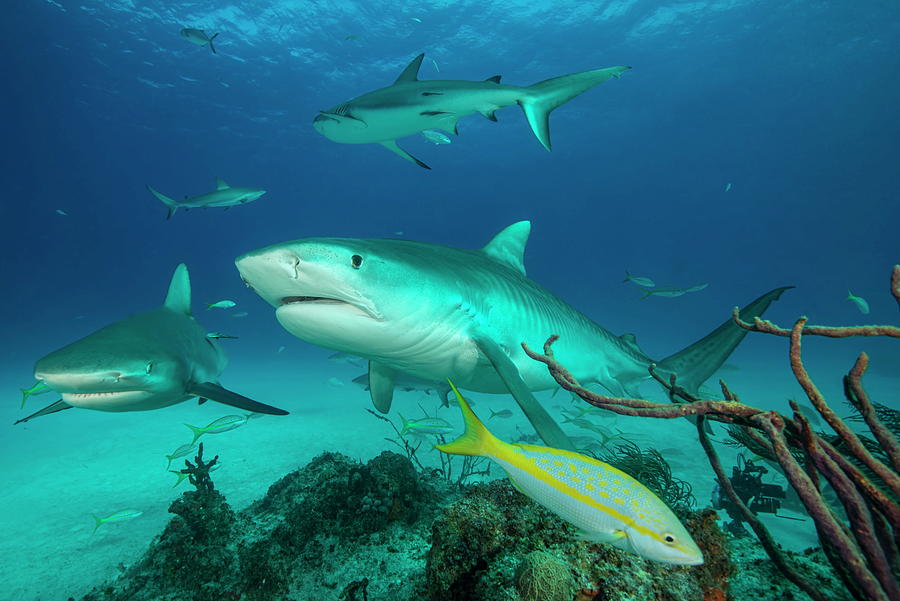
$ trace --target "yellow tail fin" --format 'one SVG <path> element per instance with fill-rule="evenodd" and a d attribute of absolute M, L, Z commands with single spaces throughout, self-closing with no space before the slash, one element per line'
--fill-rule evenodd
<path fill-rule="evenodd" d="M 503 444 L 500 440 L 494 437 L 474 413 L 453 383 L 447 380 L 456 396 L 464 419 L 465 429 L 464 434 L 454 441 L 443 445 L 436 445 L 435 448 L 445 453 L 462 455 L 483 456 L 491 456 L 496 454 L 497 447 Z"/>

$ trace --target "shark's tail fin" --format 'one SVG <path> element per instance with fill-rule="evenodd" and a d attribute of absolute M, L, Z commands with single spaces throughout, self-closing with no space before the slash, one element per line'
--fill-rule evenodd
<path fill-rule="evenodd" d="M 656 370 L 662 374 L 677 374 L 677 384 L 692 394 L 698 395 L 700 386 L 722 366 L 729 356 L 748 333 L 730 319 L 697 342 L 659 362 Z M 747 322 L 762 315 L 772 302 L 779 299 L 783 292 L 793 287 L 789 286 L 775 289 L 757 298 L 741 310 L 741 318 Z"/>
<path fill-rule="evenodd" d="M 547 150 L 551 151 L 551 145 L 549 127 L 549 115 L 554 109 L 591 88 L 613 77 L 617 77 L 623 72 L 631 68 L 627 66 L 618 66 L 556 77 L 540 82 L 524 88 L 525 93 L 519 102 L 535 135 Z"/>
<path fill-rule="evenodd" d="M 170 219 L 177 209 L 178 205 L 176 201 L 160 193 L 154 189 L 150 185 L 146 185 L 147 190 L 159 200 L 167 206 L 168 210 L 167 219 Z"/>
<path fill-rule="evenodd" d="M 217 53 L 213 44 L 213 40 L 220 34 L 218 33 L 214 33 L 209 39 L 209 45 L 211 49 L 214 54 Z"/>

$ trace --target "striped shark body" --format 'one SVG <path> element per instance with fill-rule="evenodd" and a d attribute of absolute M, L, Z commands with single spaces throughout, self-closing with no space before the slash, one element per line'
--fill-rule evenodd
<path fill-rule="evenodd" d="M 531 224 L 524 220 L 501 231 L 482 249 L 470 250 L 407 240 L 385 239 L 309 238 L 274 245 L 239 256 L 235 263 L 245 283 L 276 309 L 276 318 L 286 330 L 307 342 L 369 359 L 369 392 L 377 409 L 388 412 L 398 371 L 434 382 L 449 377 L 462 389 L 490 393 L 511 393 L 544 441 L 552 447 L 574 450 L 574 446 L 531 393 L 558 386 L 544 365 L 529 358 L 521 347 L 522 341 L 537 349 L 553 334 L 561 336 L 554 347 L 555 356 L 583 384 L 598 383 L 615 395 L 636 395 L 640 381 L 649 378 L 648 367 L 654 361 L 640 350 L 632 335 L 616 336 L 525 276 L 523 258 Z M 680 385 L 694 391 L 717 370 L 746 333 L 729 320 L 701 341 L 657 363 L 661 372 L 678 372 Z M 785 290 L 779 287 L 748 305 L 742 313 L 747 320 L 759 315 Z"/>

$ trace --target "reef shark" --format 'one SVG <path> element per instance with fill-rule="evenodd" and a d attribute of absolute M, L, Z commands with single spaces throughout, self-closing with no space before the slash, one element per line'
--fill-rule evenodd
<path fill-rule="evenodd" d="M 220 178 L 216 178 L 216 189 L 211 192 L 194 197 L 185 196 L 184 201 L 177 201 L 160 193 L 147 184 L 146 187 L 149 192 L 168 207 L 167 219 L 171 218 L 178 208 L 188 209 L 193 208 L 228 207 L 247 203 L 255 200 L 266 194 L 266 190 L 236 187 L 232 187 Z"/>
<path fill-rule="evenodd" d="M 638 384 L 649 377 L 648 367 L 655 362 L 662 373 L 677 373 L 680 385 L 693 392 L 718 369 L 747 333 L 729 319 L 707 337 L 662 361 L 655 361 L 640 350 L 632 334 L 615 335 L 526 277 L 523 259 L 531 223 L 523 220 L 500 231 L 483 249 L 471 250 L 398 239 L 307 238 L 274 245 L 239 256 L 235 262 L 243 281 L 276 309 L 276 318 L 287 331 L 310 343 L 368 358 L 370 395 L 377 410 L 388 412 L 398 371 L 431 381 L 450 379 L 461 388 L 486 393 L 511 393 L 547 446 L 572 450 L 573 445 L 531 392 L 558 387 L 545 365 L 529 358 L 520 346 L 523 341 L 538 350 L 552 333 L 561 336 L 554 347 L 555 356 L 584 385 L 596 382 L 615 395 L 638 396 Z M 744 320 L 759 316 L 787 288 L 776 288 L 742 309 Z"/>
<path fill-rule="evenodd" d="M 191 314 L 191 291 L 188 270 L 182 263 L 175 270 L 163 306 L 115 322 L 40 359 L 35 366 L 35 378 L 62 396 L 61 400 L 17 422 L 21 423 L 40 416 L 74 407 L 113 412 L 152 410 L 176 404 L 194 397 L 211 400 L 252 412 L 285 415 L 286 411 L 250 399 L 224 388 L 217 382 L 226 364 L 226 358 L 217 341 L 209 337 Z"/>
<path fill-rule="evenodd" d="M 418 72 L 425 53 L 412 60 L 392 85 L 367 93 L 319 113 L 314 119 L 313 126 L 320 133 L 334 142 L 350 144 L 378 143 L 405 159 L 427 169 L 427 165 L 398 146 L 396 139 L 429 130 L 440 129 L 457 135 L 457 120 L 477 112 L 496 122 L 495 112 L 501 108 L 517 104 L 521 107 L 534 134 L 547 150 L 551 150 L 549 115 L 554 109 L 591 88 L 630 69 L 627 65 L 605 68 L 556 77 L 525 87 L 502 84 L 499 75 L 480 81 L 448 80 L 419 81 Z"/>

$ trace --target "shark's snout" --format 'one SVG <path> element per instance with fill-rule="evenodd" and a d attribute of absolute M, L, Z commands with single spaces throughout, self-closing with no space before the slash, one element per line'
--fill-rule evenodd
<path fill-rule="evenodd" d="M 280 249 L 269 251 L 260 251 L 253 253 L 249 253 L 238 258 L 235 263 L 243 281 L 266 301 L 276 307 L 282 304 L 281 299 L 296 294 L 296 288 L 294 284 L 299 277 L 300 260 L 296 253 L 285 249 Z"/>

